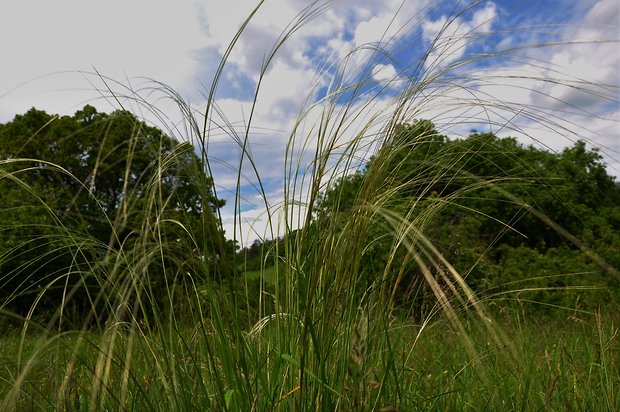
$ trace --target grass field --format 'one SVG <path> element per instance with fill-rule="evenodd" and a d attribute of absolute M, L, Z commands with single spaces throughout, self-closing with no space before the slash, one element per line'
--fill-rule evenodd
<path fill-rule="evenodd" d="M 248 146 L 255 106 L 260 106 L 262 80 L 286 39 L 326 9 L 314 1 L 277 38 L 271 53 L 263 57 L 251 103 L 252 112 L 239 123 L 227 119 L 215 97 L 219 80 L 226 81 L 226 61 L 261 2 L 225 50 L 201 114 L 171 89 L 156 82 L 148 97 L 177 103 L 185 124 L 174 124 L 174 130 L 187 132 L 185 147 L 201 159 L 182 175 L 202 197 L 200 219 L 171 203 L 175 191 L 164 187 L 161 177 L 181 150 L 151 160 L 154 170 L 143 190 L 136 190 L 136 203 L 121 197 L 122 210 L 97 210 L 96 222 L 109 225 L 112 233 L 130 232 L 119 242 L 93 238 L 86 225 L 73 229 L 44 200 L 41 209 L 52 215 L 53 237 L 59 246 L 34 262 L 40 271 L 61 252 L 70 258 L 67 267 L 56 268 L 26 288 L 35 303 L 21 317 L 0 307 L 0 411 L 60 410 L 73 411 L 396 411 L 531 411 L 620 411 L 619 308 L 611 304 L 594 313 L 558 307 L 538 311 L 477 294 L 423 231 L 440 225 L 438 211 L 468 191 L 442 196 L 433 190 L 438 181 L 456 181 L 464 175 L 448 166 L 435 175 L 418 175 L 405 182 L 397 181 L 394 164 L 425 137 L 409 142 L 394 137 L 398 126 L 431 116 L 441 131 L 476 121 L 498 130 L 512 129 L 512 119 L 523 115 L 555 138 L 570 140 L 574 134 L 558 120 L 574 107 L 558 109 L 555 118 L 537 104 L 525 108 L 476 89 L 486 78 L 468 64 L 496 57 L 501 62 L 512 55 L 540 69 L 540 60 L 519 55 L 522 47 L 466 57 L 458 61 L 442 59 L 440 36 L 420 58 L 436 61 L 414 63 L 401 91 L 387 97 L 372 73 L 357 74 L 354 51 L 332 69 L 324 97 L 314 102 L 310 91 L 286 139 L 278 203 L 269 197 Z M 237 182 L 230 194 L 237 224 L 241 224 L 242 187 L 249 169 L 256 193 L 252 200 L 265 205 L 264 221 L 270 221 L 277 254 L 265 257 L 279 263 L 238 277 L 240 255 L 228 251 L 218 207 L 210 202 L 211 163 L 226 163 Z M 352 202 L 344 217 L 332 212 L 319 221 L 316 206 L 323 193 L 371 156 L 373 160 L 356 193 L 338 193 L 334 204 Z M 618 272 L 571 234 L 538 212 L 538 219 L 563 235 L 566 245 L 599 265 L 603 274 Z M 0 176 L 40 201 L 38 194 L 20 178 L 40 168 L 28 159 L 6 159 L 12 166 Z M 618 103 L 613 85 L 590 85 L 581 78 L 566 82 L 571 92 L 583 92 L 586 98 Z M 411 301 L 397 300 L 405 273 L 415 273 L 417 290 L 425 289 L 425 312 Z M 87 294 L 83 325 L 69 324 L 70 294 L 93 286 L 96 295 Z M 534 70 L 534 74 L 505 74 L 505 85 L 521 79 L 555 87 L 565 79 Z M 209 148 L 226 138 L 237 145 L 239 159 L 211 159 Z M 10 252 L 0 256 L 0 263 L 9 262 L 30 246 L 27 239 L 11 239 Z M 365 273 L 363 264 L 374 248 L 382 250 L 385 266 Z M 524 215 L 536 210 L 524 200 L 509 195 L 503 200 L 520 206 Z M 382 44 L 364 44 L 359 51 L 390 55 Z M 493 186 L 501 179 L 477 175 L 473 186 Z M 444 23 L 459 25 L 459 16 L 484 3 L 473 2 Z M 165 118 L 159 110 L 132 94 L 139 108 Z M 440 152 L 422 163 L 442 165 L 450 161 Z M 32 264 L 27 261 L 9 275 L 27 277 Z M 130 231 L 123 225 L 129 216 L 139 216 L 140 224 Z M 61 165 L 46 165 L 68 180 L 73 179 Z M 48 291 L 60 292 L 60 301 L 46 302 Z M 70 276 L 85 277 L 89 283 L 68 284 Z M 515 287 L 525 291 L 532 285 L 522 278 Z M 524 167 L 522 179 L 540 184 Z M 558 97 L 547 92 L 551 107 L 559 106 Z M 487 251 L 478 251 L 476 256 L 461 256 L 476 262 Z M 79 182 L 86 192 L 94 187 L 94 182 Z M 119 101 L 110 88 L 101 95 Z M 38 303 L 48 305 L 45 313 L 39 313 Z M 509 231 L 513 222 L 508 220 L 502 230 Z M 21 293 L 8 291 L 9 301 Z M 526 272 L 535 281 L 542 274 Z M 93 323 L 100 310 L 105 316 Z M 131 152 L 123 158 L 131 164 Z"/>
<path fill-rule="evenodd" d="M 277 274 L 275 265 L 273 266 L 267 267 L 262 270 L 246 271 L 245 274 L 245 278 L 248 280 L 258 280 L 262 279 L 266 283 L 271 285 L 275 284 Z"/>
<path fill-rule="evenodd" d="M 111 328 L 107 333 L 76 332 L 45 337 L 37 332 L 23 337 L 16 333 L 0 338 L 0 399 L 12 399 L 4 408 L 20 410 L 192 410 L 219 409 L 221 395 L 230 410 L 324 410 L 328 408 L 350 410 L 564 410 L 611 411 L 620 409 L 620 367 L 618 333 L 618 312 L 575 316 L 563 312 L 546 319 L 528 319 L 506 312 L 496 318 L 508 337 L 507 344 L 498 344 L 478 318 L 463 316 L 464 330 L 456 331 L 439 315 L 422 327 L 399 319 L 368 329 L 357 328 L 347 340 L 338 329 L 330 331 L 348 343 L 322 355 L 324 370 L 308 370 L 307 387 L 298 388 L 296 370 L 301 354 L 292 344 L 286 352 L 281 345 L 284 341 L 295 342 L 298 337 L 292 332 L 283 340 L 271 324 L 256 332 L 245 331 L 250 346 L 245 353 L 244 380 L 249 387 L 220 386 L 221 375 L 231 373 L 225 351 L 210 354 L 210 349 L 222 344 L 215 335 L 190 328 L 179 329 L 174 326 L 144 335 L 130 328 Z M 463 331 L 472 339 L 469 351 L 463 345 Z M 333 374 L 340 366 L 342 377 L 336 381 Z M 232 339 L 227 345 L 237 345 Z"/>

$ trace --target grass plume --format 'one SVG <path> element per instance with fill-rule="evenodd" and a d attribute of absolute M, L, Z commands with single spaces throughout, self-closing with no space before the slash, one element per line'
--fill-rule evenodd
<path fill-rule="evenodd" d="M 264 59 L 245 123 L 240 128 L 218 104 L 218 88 L 226 79 L 229 57 L 263 5 L 261 0 L 241 26 L 225 52 L 206 95 L 206 105 L 199 111 L 168 86 L 154 81 L 139 91 L 96 72 L 86 76 L 101 84 L 101 97 L 115 102 L 118 108 L 168 126 L 166 133 L 178 139 L 164 156 L 161 148 L 171 143 L 160 135 L 150 147 L 154 155 L 141 176 L 131 176 L 145 124 L 134 122 L 130 140 L 100 152 L 87 180 L 72 176 L 64 166 L 26 157 L 0 160 L 0 178 L 22 188 L 31 197 L 27 206 L 1 206 L 50 215 L 52 226 L 33 220 L 34 235 L 0 257 L 0 264 L 16 260 L 25 243 L 53 245 L 46 255 L 0 276 L 0 285 L 51 263 L 56 255 L 69 255 L 71 266 L 55 268 L 43 282 L 18 293 L 36 295 L 35 303 L 23 317 L 4 308 L 20 294 L 0 303 L 0 322 L 8 332 L 0 338 L 0 410 L 348 410 L 381 411 L 445 409 L 618 409 L 617 316 L 603 310 L 579 312 L 546 325 L 515 310 L 497 310 L 497 295 L 480 296 L 470 287 L 468 273 L 461 273 L 429 236 L 444 208 L 484 186 L 502 190 L 501 178 L 480 176 L 459 192 L 433 194 L 435 186 L 473 177 L 456 167 L 454 154 L 440 151 L 426 158 L 415 175 L 403 182 L 398 172 L 407 165 L 401 154 L 429 144 L 435 133 L 425 129 L 413 140 L 398 139 L 400 127 L 429 117 L 443 134 L 483 123 L 496 132 L 506 129 L 530 134 L 522 121 L 558 136 L 573 134 L 553 108 L 517 105 L 480 87 L 484 82 L 502 83 L 501 71 L 494 77 L 476 69 L 475 64 L 523 57 L 520 52 L 553 45 L 539 44 L 453 60 L 457 50 L 494 33 L 456 32 L 454 25 L 481 2 L 456 6 L 427 50 L 386 84 L 374 79 L 372 64 L 397 54 L 402 45 L 389 39 L 364 45 L 322 69 L 286 136 L 282 199 L 271 199 L 250 145 L 265 80 L 280 51 L 295 34 L 339 2 L 312 2 L 288 25 Z M 253 279 L 246 260 L 223 237 L 209 236 L 224 227 L 220 207 L 211 207 L 224 192 L 213 169 L 221 163 L 210 152 L 222 135 L 237 146 L 239 157 L 229 166 L 234 172 L 232 241 L 248 242 L 242 208 L 245 184 L 250 182 L 264 206 L 265 227 L 260 252 L 260 263 Z M 66 226 L 72 205 L 64 216 L 24 178 L 40 170 L 74 185 L 97 209 L 92 211 L 110 234 L 104 243 L 91 235 L 87 216 L 76 216 L 79 226 Z M 536 81 L 546 86 L 561 82 L 591 98 L 617 102 L 616 87 L 560 78 L 505 75 L 505 83 Z M 125 173 L 121 202 L 109 211 L 98 202 L 95 183 L 108 169 L 120 165 Z M 525 209 L 559 232 L 608 273 L 617 277 L 617 268 L 529 204 Z M 386 248 L 386 263 L 369 281 L 366 258 L 377 248 Z M 359 179 L 359 190 L 326 199 L 325 193 L 346 178 Z M 55 314 L 38 313 L 39 303 L 58 290 L 63 298 Z M 183 210 L 177 201 L 178 190 L 192 190 L 201 210 Z M 149 99 L 173 101 L 183 121 L 178 123 Z M 95 125 L 111 140 L 122 114 Z M 72 295 L 86 289 L 89 307 L 71 307 Z M 412 30 L 425 19 L 424 11 L 405 22 L 401 30 Z M 174 191 L 166 187 L 178 165 L 186 165 Z M 508 233 L 517 229 L 505 216 L 493 216 Z M 528 205 L 524 199 L 503 192 L 512 204 Z M 107 164 L 126 143 L 126 157 Z M 414 281 L 405 278 L 413 265 L 420 274 Z M 333 202 L 332 214 L 320 209 L 328 200 Z M 84 324 L 71 323 L 86 312 Z M 404 287 L 411 299 L 398 299 Z M 526 178 L 538 181 L 534 170 Z M 403 201 L 403 193 L 417 193 Z M 0 231 L 12 230 L 0 223 Z"/>

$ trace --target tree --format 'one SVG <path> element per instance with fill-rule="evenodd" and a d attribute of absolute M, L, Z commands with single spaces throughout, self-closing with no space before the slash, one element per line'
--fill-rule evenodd
<path fill-rule="evenodd" d="M 215 212 L 225 203 L 213 195 L 213 181 L 205 172 L 205 166 L 189 143 L 181 143 L 139 120 L 129 112 L 100 113 L 88 105 L 71 116 L 53 116 L 34 108 L 0 127 L 0 297 L 0 305 L 24 314 L 40 296 L 39 306 L 52 313 L 71 292 L 73 302 L 80 308 L 91 306 L 101 291 L 109 292 L 121 283 L 110 283 L 111 275 L 117 276 L 118 268 L 131 266 L 135 272 L 137 261 L 148 259 L 142 270 L 147 274 L 146 282 L 152 290 L 164 287 L 166 273 L 184 273 L 192 265 L 192 272 L 209 273 L 215 277 L 232 248 L 225 239 Z"/>
<path fill-rule="evenodd" d="M 342 178 L 319 198 L 316 206 L 317 226 L 328 220 L 345 222 L 351 208 L 360 206 L 360 194 L 369 184 L 370 175 L 380 169 L 384 175 L 377 181 L 386 186 L 381 202 L 383 206 L 413 222 L 456 269 L 467 276 L 468 283 L 480 292 L 501 292 L 535 277 L 552 276 L 536 282 L 536 286 L 553 292 L 528 295 L 530 299 L 569 306 L 578 303 L 592 308 L 605 301 L 600 296 L 618 288 L 618 280 L 613 274 L 620 263 L 614 250 L 619 250 L 620 210 L 620 190 L 606 171 L 601 157 L 596 150 L 587 150 L 582 141 L 557 154 L 519 144 L 515 138 L 501 138 L 489 133 L 473 133 L 466 139 L 451 140 L 437 131 L 431 122 L 423 120 L 398 126 L 379 154 L 368 162 L 365 170 Z M 365 288 L 381 276 L 389 262 L 399 262 L 390 271 L 389 279 L 399 284 L 398 300 L 405 301 L 416 300 L 423 305 L 425 295 L 422 274 L 405 249 L 393 250 L 391 229 L 379 221 L 369 231 L 371 237 L 361 266 L 367 280 Z M 571 291 L 569 285 L 589 285 L 601 288 L 597 292 Z M 593 251 L 609 264 L 602 267 L 586 255 L 583 250 Z"/>

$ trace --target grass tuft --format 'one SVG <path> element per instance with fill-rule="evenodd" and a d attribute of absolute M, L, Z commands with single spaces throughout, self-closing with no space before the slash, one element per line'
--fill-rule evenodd
<path fill-rule="evenodd" d="M 418 173 L 403 183 L 398 173 L 406 164 L 400 154 L 425 146 L 435 137 L 431 129 L 422 131 L 415 140 L 399 140 L 398 128 L 429 116 L 441 133 L 482 123 L 495 130 L 520 129 L 517 120 L 525 118 L 558 136 L 567 131 L 546 107 L 520 107 L 477 88 L 490 78 L 467 69 L 484 60 L 522 59 L 520 47 L 451 61 L 462 39 L 445 40 L 460 17 L 482 3 L 458 4 L 420 60 L 400 69 L 407 79 L 397 93 L 375 82 L 371 73 L 356 66 L 363 53 L 373 62 L 397 53 L 388 40 L 359 48 L 322 72 L 288 133 L 281 203 L 271 200 L 249 145 L 266 75 L 289 38 L 331 7 L 330 2 L 312 2 L 286 27 L 266 57 L 259 73 L 250 112 L 242 128 L 227 119 L 217 100 L 218 87 L 226 80 L 228 58 L 264 2 L 259 2 L 232 40 L 219 65 L 204 108 L 200 113 L 170 88 L 154 81 L 148 95 L 160 94 L 176 104 L 184 120 L 169 130 L 183 139 L 164 155 L 154 147 L 152 161 L 140 177 L 142 192 L 126 183 L 118 210 L 107 210 L 98 203 L 94 182 L 118 147 L 101 153 L 88 181 L 73 176 L 60 164 L 44 164 L 50 175 L 66 178 L 99 207 L 94 212 L 110 234 L 106 244 L 86 230 L 75 230 L 23 177 L 42 167 L 42 160 L 22 158 L 0 160 L 0 179 L 7 179 L 30 195 L 32 210 L 49 215 L 53 224 L 43 227 L 32 224 L 40 236 L 24 240 L 0 258 L 0 263 L 18 261 L 20 250 L 44 240 L 53 249 L 9 273 L 0 273 L 0 285 L 51 263 L 57 255 L 69 255 L 72 266 L 57 268 L 39 285 L 19 289 L 0 304 L 0 378 L 0 410 L 226 410 L 230 411 L 343 410 L 370 411 L 461 410 L 620 410 L 617 312 L 604 308 L 536 319 L 522 313 L 519 304 L 503 307 L 502 296 L 526 291 L 528 284 L 516 284 L 512 291 L 482 294 L 470 287 L 468 273 L 459 272 L 429 235 L 445 208 L 484 186 L 502 190 L 500 178 L 467 175 L 447 153 L 428 154 Z M 245 228 L 241 208 L 245 179 L 251 180 L 265 208 L 266 238 L 255 261 L 231 251 L 225 239 L 212 235 L 224 227 L 220 207 L 210 207 L 222 192 L 214 178 L 210 148 L 222 130 L 241 153 L 234 165 L 234 242 Z M 182 173 L 203 206 L 198 220 L 175 204 L 175 194 L 165 189 L 166 176 L 194 152 L 200 160 Z M 94 77 L 106 85 L 100 93 L 123 107 L 132 105 L 167 124 L 167 116 L 138 92 L 96 73 Z M 617 276 L 617 269 L 533 206 L 524 209 L 561 234 L 610 275 Z M 548 86 L 562 81 L 593 98 L 613 99 L 614 88 L 548 77 L 536 79 Z M 476 178 L 470 186 L 453 193 L 432 193 L 437 184 L 463 178 Z M 34 305 L 22 316 L 3 308 L 24 295 L 35 294 Z M 138 124 L 130 140 L 124 181 L 128 183 L 141 131 Z M 359 190 L 348 194 L 344 188 L 329 200 L 325 193 L 347 178 L 359 180 Z M 387 252 L 383 267 L 369 274 L 369 258 L 378 247 Z M 54 313 L 40 313 L 41 302 L 60 290 L 61 302 Z M 73 307 L 73 295 L 86 292 L 90 307 Z M 508 233 L 515 228 L 504 216 L 492 216 Z M 116 118 L 100 126 L 111 140 Z M 514 204 L 526 204 L 514 194 L 502 193 Z M 128 222 L 138 216 L 139 224 L 127 234 Z M 314 96 L 325 83 L 327 92 L 318 101 Z M 403 26 L 424 22 L 421 14 Z M 320 207 L 333 200 L 332 214 Z M 469 32 L 464 41 L 481 40 Z M 208 262 L 215 250 L 220 261 Z M 446 165 L 430 172 L 427 165 Z M 514 76 L 506 75 L 504 82 L 513 84 Z M 414 266 L 419 277 L 408 278 Z M 404 200 L 403 193 L 419 193 Z"/>

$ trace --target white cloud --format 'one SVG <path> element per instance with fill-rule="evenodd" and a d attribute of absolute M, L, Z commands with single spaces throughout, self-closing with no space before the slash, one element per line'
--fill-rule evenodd
<path fill-rule="evenodd" d="M 132 76 L 152 77 L 177 89 L 199 107 L 203 102 L 200 83 L 209 86 L 220 58 L 256 2 L 244 0 L 214 1 L 112 0 L 101 4 L 74 0 L 42 1 L 27 0 L 0 5 L 0 37 L 7 40 L 2 45 L 3 75 L 0 79 L 0 122 L 33 106 L 55 113 L 71 112 L 100 94 L 92 88 L 106 89 L 97 77 L 70 73 L 47 76 L 5 94 L 20 83 L 55 71 L 97 70 L 136 89 L 144 85 Z M 390 85 L 386 95 L 371 96 L 382 89 L 371 89 L 368 99 L 351 102 L 346 123 L 350 127 L 338 136 L 341 145 L 371 120 L 375 133 L 394 109 L 388 95 L 405 84 L 395 63 L 371 59 L 374 52 L 362 46 L 379 42 L 389 54 L 405 40 L 410 47 L 436 41 L 425 67 L 443 67 L 464 57 L 474 42 L 480 45 L 499 19 L 496 4 L 490 1 L 446 26 L 447 16 L 426 21 L 424 6 L 435 3 L 424 0 L 359 0 L 347 2 L 325 1 L 315 5 L 323 11 L 286 40 L 263 78 L 248 144 L 267 189 L 268 202 L 276 207 L 283 199 L 286 147 L 301 105 L 312 105 L 332 77 L 336 63 L 358 49 L 344 70 L 349 79 L 357 79 L 360 72 L 369 73 L 368 79 Z M 509 121 L 556 148 L 571 141 L 528 120 L 525 114 L 540 115 L 570 130 L 571 124 L 587 123 L 586 138 L 608 147 L 607 152 L 618 157 L 617 127 L 620 122 L 618 109 L 603 105 L 600 93 L 610 94 L 619 83 L 620 64 L 617 43 L 589 43 L 523 51 L 521 62 L 502 61 L 503 69 L 492 63 L 484 71 L 472 66 L 470 72 L 453 73 L 458 77 L 443 85 L 438 82 L 424 88 L 426 93 L 411 100 L 406 119 L 429 118 L 449 129 L 451 122 L 493 124 L 495 130 Z M 225 119 L 214 114 L 213 120 L 222 125 L 228 122 L 241 134 L 251 112 L 251 97 L 264 59 L 287 27 L 310 2 L 303 0 L 267 0 L 239 39 L 222 76 L 217 104 Z M 241 150 L 236 142 L 220 130 L 212 134 L 209 149 L 221 194 L 230 201 L 223 212 L 228 236 L 232 235 L 232 196 L 236 183 L 235 173 Z M 565 32 L 565 41 L 580 40 L 618 39 L 618 1 L 602 0 Z M 301 118 L 292 160 L 303 166 L 313 158 L 322 111 L 322 102 Z M 244 165 L 243 222 L 256 221 L 252 230 L 264 235 L 268 219 L 259 197 L 247 187 L 258 182 L 247 161 Z M 169 113 L 171 103 L 144 89 L 140 95 L 163 109 L 174 125 L 181 115 Z M 505 36 L 498 47 L 515 46 L 519 38 Z M 244 240 L 251 242 L 255 236 L 248 233 L 249 225 L 244 223 Z M 332 138 L 338 128 L 330 123 L 325 135 Z M 337 104 L 332 120 L 344 115 L 342 106 Z M 122 93 L 129 93 L 116 83 L 111 87 Z M 586 112 L 594 112 L 589 121 L 583 117 Z M 413 62 L 397 62 L 408 68 Z M 567 84 L 577 78 L 585 82 Z M 513 117 L 522 107 L 521 117 Z M 98 103 L 105 110 L 111 106 Z"/>
<path fill-rule="evenodd" d="M 620 4 L 618 1 L 610 0 L 603 0 L 596 3 L 587 14 L 584 20 L 584 26 L 599 30 L 604 30 L 613 33 L 615 32 L 617 39 L 618 33 L 618 26 L 620 26 Z"/>
<path fill-rule="evenodd" d="M 442 68 L 463 57 L 467 49 L 477 36 L 490 32 L 493 21 L 497 16 L 496 4 L 492 2 L 487 2 L 484 8 L 480 9 L 475 12 L 470 20 L 465 20 L 461 17 L 443 16 L 434 21 L 425 21 L 422 26 L 423 39 L 432 43 L 432 48 L 425 63 L 426 67 L 432 67 L 436 69 Z"/>
<path fill-rule="evenodd" d="M 401 76 L 397 71 L 395 67 L 391 64 L 376 64 L 372 70 L 371 73 L 373 80 L 386 86 L 392 89 L 399 91 L 403 89 L 406 85 L 406 79 Z"/>
<path fill-rule="evenodd" d="M 151 77 L 180 88 L 186 78 L 193 71 L 196 63 L 189 55 L 189 50 L 199 47 L 204 37 L 197 19 L 195 5 L 189 1 L 174 2 L 145 0 L 93 2 L 66 0 L 49 1 L 41 0 L 26 0 L 17 2 L 3 3 L 0 7 L 0 36 L 2 40 L 2 77 L 0 81 L 0 110 L 16 113 L 34 105 L 56 112 L 64 112 L 81 100 L 73 98 L 73 104 L 63 100 L 60 92 L 46 93 L 50 90 L 62 91 L 70 96 L 75 88 L 89 89 L 91 98 L 98 95 L 78 74 L 70 75 L 51 76 L 32 82 L 26 90 L 18 89 L 8 93 L 12 89 L 27 81 L 57 72 L 92 71 L 93 67 L 103 74 L 122 81 L 127 78 L 137 76 Z M 28 94 L 27 103 L 20 95 Z"/>
<path fill-rule="evenodd" d="M 393 65 L 387 64 L 378 64 L 373 68 L 372 73 L 373 79 L 380 82 L 394 80 L 398 75 Z"/>
<path fill-rule="evenodd" d="M 466 135 L 470 125 L 499 133 L 520 137 L 524 143 L 535 143 L 554 150 L 560 150 L 578 139 L 586 140 L 592 146 L 601 147 L 612 174 L 618 175 L 620 147 L 620 113 L 618 106 L 620 99 L 620 54 L 617 47 L 620 37 L 618 16 L 620 5 L 615 0 L 601 0 L 578 21 L 564 27 L 562 36 L 554 46 L 526 49 L 514 54 L 511 59 L 491 60 L 484 70 L 468 67 L 458 70 L 452 74 L 465 81 L 453 80 L 455 87 L 441 90 L 438 95 L 424 103 L 428 114 L 437 119 L 452 119 L 458 123 L 452 129 Z M 423 34 L 428 41 L 438 36 L 436 43 L 442 47 L 431 55 L 430 62 L 440 62 L 441 67 L 464 57 L 465 47 L 472 37 L 467 34 L 478 24 L 485 32 L 491 28 L 486 22 L 496 14 L 489 2 L 486 8 L 476 13 L 470 21 L 460 19 L 453 29 L 448 28 L 439 35 L 447 20 L 443 18 L 425 24 Z M 498 50 L 515 41 L 516 37 L 507 37 L 498 43 Z"/>

